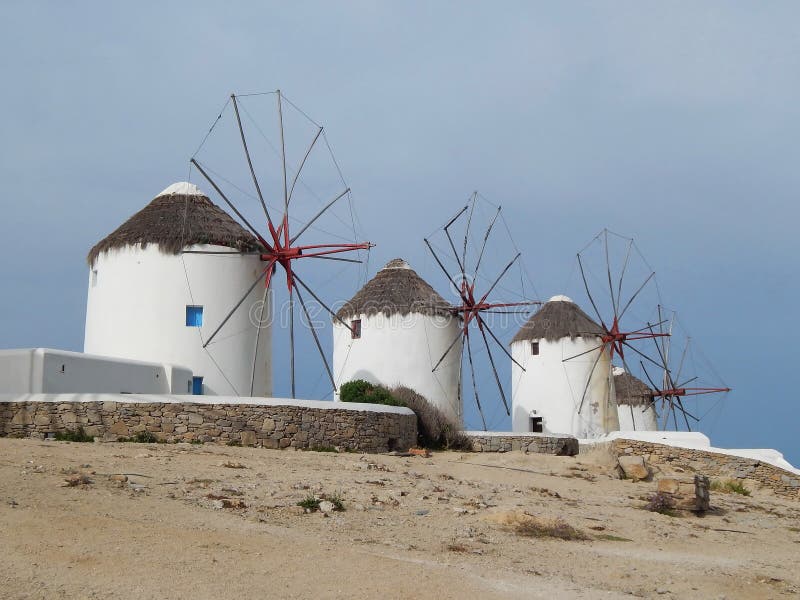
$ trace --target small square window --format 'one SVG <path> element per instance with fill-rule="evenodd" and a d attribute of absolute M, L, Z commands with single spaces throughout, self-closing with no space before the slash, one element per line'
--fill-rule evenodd
<path fill-rule="evenodd" d="M 194 376 L 192 379 L 192 395 L 203 395 L 203 376 Z"/>
<path fill-rule="evenodd" d="M 531 342 L 531 351 L 532 355 L 539 355 L 539 343 L 538 341 L 536 342 Z"/>
<path fill-rule="evenodd" d="M 185 323 L 187 327 L 201 327 L 203 324 L 203 306 L 187 305 L 186 308 L 186 321 Z"/>
<path fill-rule="evenodd" d="M 361 319 L 356 319 L 351 321 L 351 339 L 360 339 L 362 330 L 361 325 Z"/>

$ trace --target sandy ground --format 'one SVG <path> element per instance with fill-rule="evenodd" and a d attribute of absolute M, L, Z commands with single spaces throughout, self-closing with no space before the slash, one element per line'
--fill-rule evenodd
<path fill-rule="evenodd" d="M 800 505 L 757 491 L 750 497 L 712 493 L 713 514 L 668 516 L 641 510 L 655 484 L 617 479 L 605 454 L 569 458 L 533 455 L 438 453 L 430 458 L 267 450 L 206 445 L 97 444 L 0 439 L 0 598 L 460 598 L 770 598 L 800 596 Z M 522 537 L 503 523 L 505 516 L 525 514 L 546 518 L 560 518 L 593 538 L 585 541 Z M 312 494 L 342 497 L 345 512 L 306 514 L 296 503 Z M 87 474 L 92 483 L 63 488 L 70 473 Z M 128 482 L 113 481 L 113 474 L 127 474 Z"/>

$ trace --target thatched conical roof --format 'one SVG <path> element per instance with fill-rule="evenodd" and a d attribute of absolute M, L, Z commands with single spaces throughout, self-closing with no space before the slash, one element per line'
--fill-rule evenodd
<path fill-rule="evenodd" d="M 617 405 L 640 406 L 652 403 L 652 391 L 648 385 L 633 375 L 621 369 L 615 369 L 614 374 L 614 383 Z"/>
<path fill-rule="evenodd" d="M 242 251 L 258 249 L 259 245 L 254 237 L 222 209 L 216 205 L 197 187 L 187 182 L 181 182 L 169 186 L 147 205 L 91 249 L 86 260 L 92 265 L 100 253 L 114 249 L 140 244 L 143 249 L 149 244 L 156 244 L 163 253 L 176 254 L 186 247 L 198 244 L 210 244 L 228 247 Z"/>
<path fill-rule="evenodd" d="M 603 335 L 603 329 L 596 323 L 579 307 L 569 298 L 565 296 L 554 296 L 533 315 L 528 320 L 520 329 L 510 343 L 524 341 L 544 339 L 548 341 L 555 341 L 562 338 L 591 337 Z"/>
<path fill-rule="evenodd" d="M 395 314 L 406 315 L 412 313 L 428 315 L 452 316 L 451 305 L 446 301 L 402 259 L 398 258 L 392 260 L 357 292 L 336 314 L 341 319 L 351 318 L 362 314 L 367 316 L 382 313 L 388 316 Z"/>

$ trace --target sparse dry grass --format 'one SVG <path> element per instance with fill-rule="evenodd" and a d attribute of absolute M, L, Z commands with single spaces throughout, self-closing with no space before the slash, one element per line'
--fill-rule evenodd
<path fill-rule="evenodd" d="M 750 496 L 751 492 L 739 481 L 732 479 L 728 479 L 726 480 L 712 480 L 710 484 L 710 490 L 723 493 L 734 493 L 746 496 Z"/>
<path fill-rule="evenodd" d="M 509 511 L 490 515 L 486 518 L 521 537 L 548 538 L 576 541 L 583 541 L 592 539 L 590 536 L 559 518 L 552 519 L 540 517 L 524 513 Z"/>

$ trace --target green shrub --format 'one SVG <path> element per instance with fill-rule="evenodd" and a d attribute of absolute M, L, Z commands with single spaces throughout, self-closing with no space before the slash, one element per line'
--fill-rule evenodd
<path fill-rule="evenodd" d="M 323 493 L 318 497 L 312 494 L 310 494 L 305 498 L 296 504 L 310 512 L 314 512 L 319 510 L 320 504 L 324 499 L 332 503 L 335 511 L 345 511 L 344 503 L 342 496 L 338 493 L 331 495 L 327 495 Z"/>
<path fill-rule="evenodd" d="M 128 438 L 122 437 L 117 439 L 118 442 L 135 443 L 164 443 L 155 436 L 152 432 L 146 431 L 141 431 L 136 433 L 133 437 Z"/>
<path fill-rule="evenodd" d="M 341 495 L 338 492 L 330 496 L 323 498 L 329 501 L 334 505 L 336 511 L 344 511 L 345 509 L 343 499 Z"/>
<path fill-rule="evenodd" d="M 393 397 L 391 393 L 385 387 L 373 384 L 364 380 L 359 379 L 342 384 L 339 391 L 339 396 L 341 401 L 346 402 L 367 403 L 394 406 L 403 406 L 402 402 Z"/>
<path fill-rule="evenodd" d="M 735 493 L 750 497 L 751 492 L 740 482 L 732 479 L 726 480 L 712 480 L 710 487 L 711 491 L 716 491 L 724 493 Z"/>
<path fill-rule="evenodd" d="M 471 442 L 468 437 L 463 434 L 458 425 L 452 422 L 442 411 L 432 404 L 423 396 L 412 389 L 404 386 L 397 386 L 391 390 L 391 394 L 403 405 L 409 408 L 417 415 L 418 427 L 418 444 L 422 447 L 432 449 L 471 450 Z"/>
<path fill-rule="evenodd" d="M 418 427 L 418 445 L 425 448 L 434 449 L 471 450 L 471 441 L 462 432 L 458 424 L 452 422 L 442 411 L 432 404 L 423 396 L 412 389 L 404 386 L 398 386 L 390 389 L 359 379 L 342 384 L 339 391 L 341 402 L 356 402 L 408 407 L 417 415 Z"/>
<path fill-rule="evenodd" d="M 55 440 L 59 441 L 82 442 L 93 442 L 95 437 L 87 435 L 82 427 L 78 427 L 75 431 L 70 430 L 62 432 L 56 432 L 54 438 Z"/>
<path fill-rule="evenodd" d="M 309 511 L 313 512 L 319 509 L 319 505 L 322 499 L 315 497 L 312 493 L 305 498 L 297 503 L 297 505 Z"/>
<path fill-rule="evenodd" d="M 337 447 L 321 445 L 316 446 L 312 446 L 306 449 L 309 451 L 317 452 L 321 452 L 338 453 Z"/>

